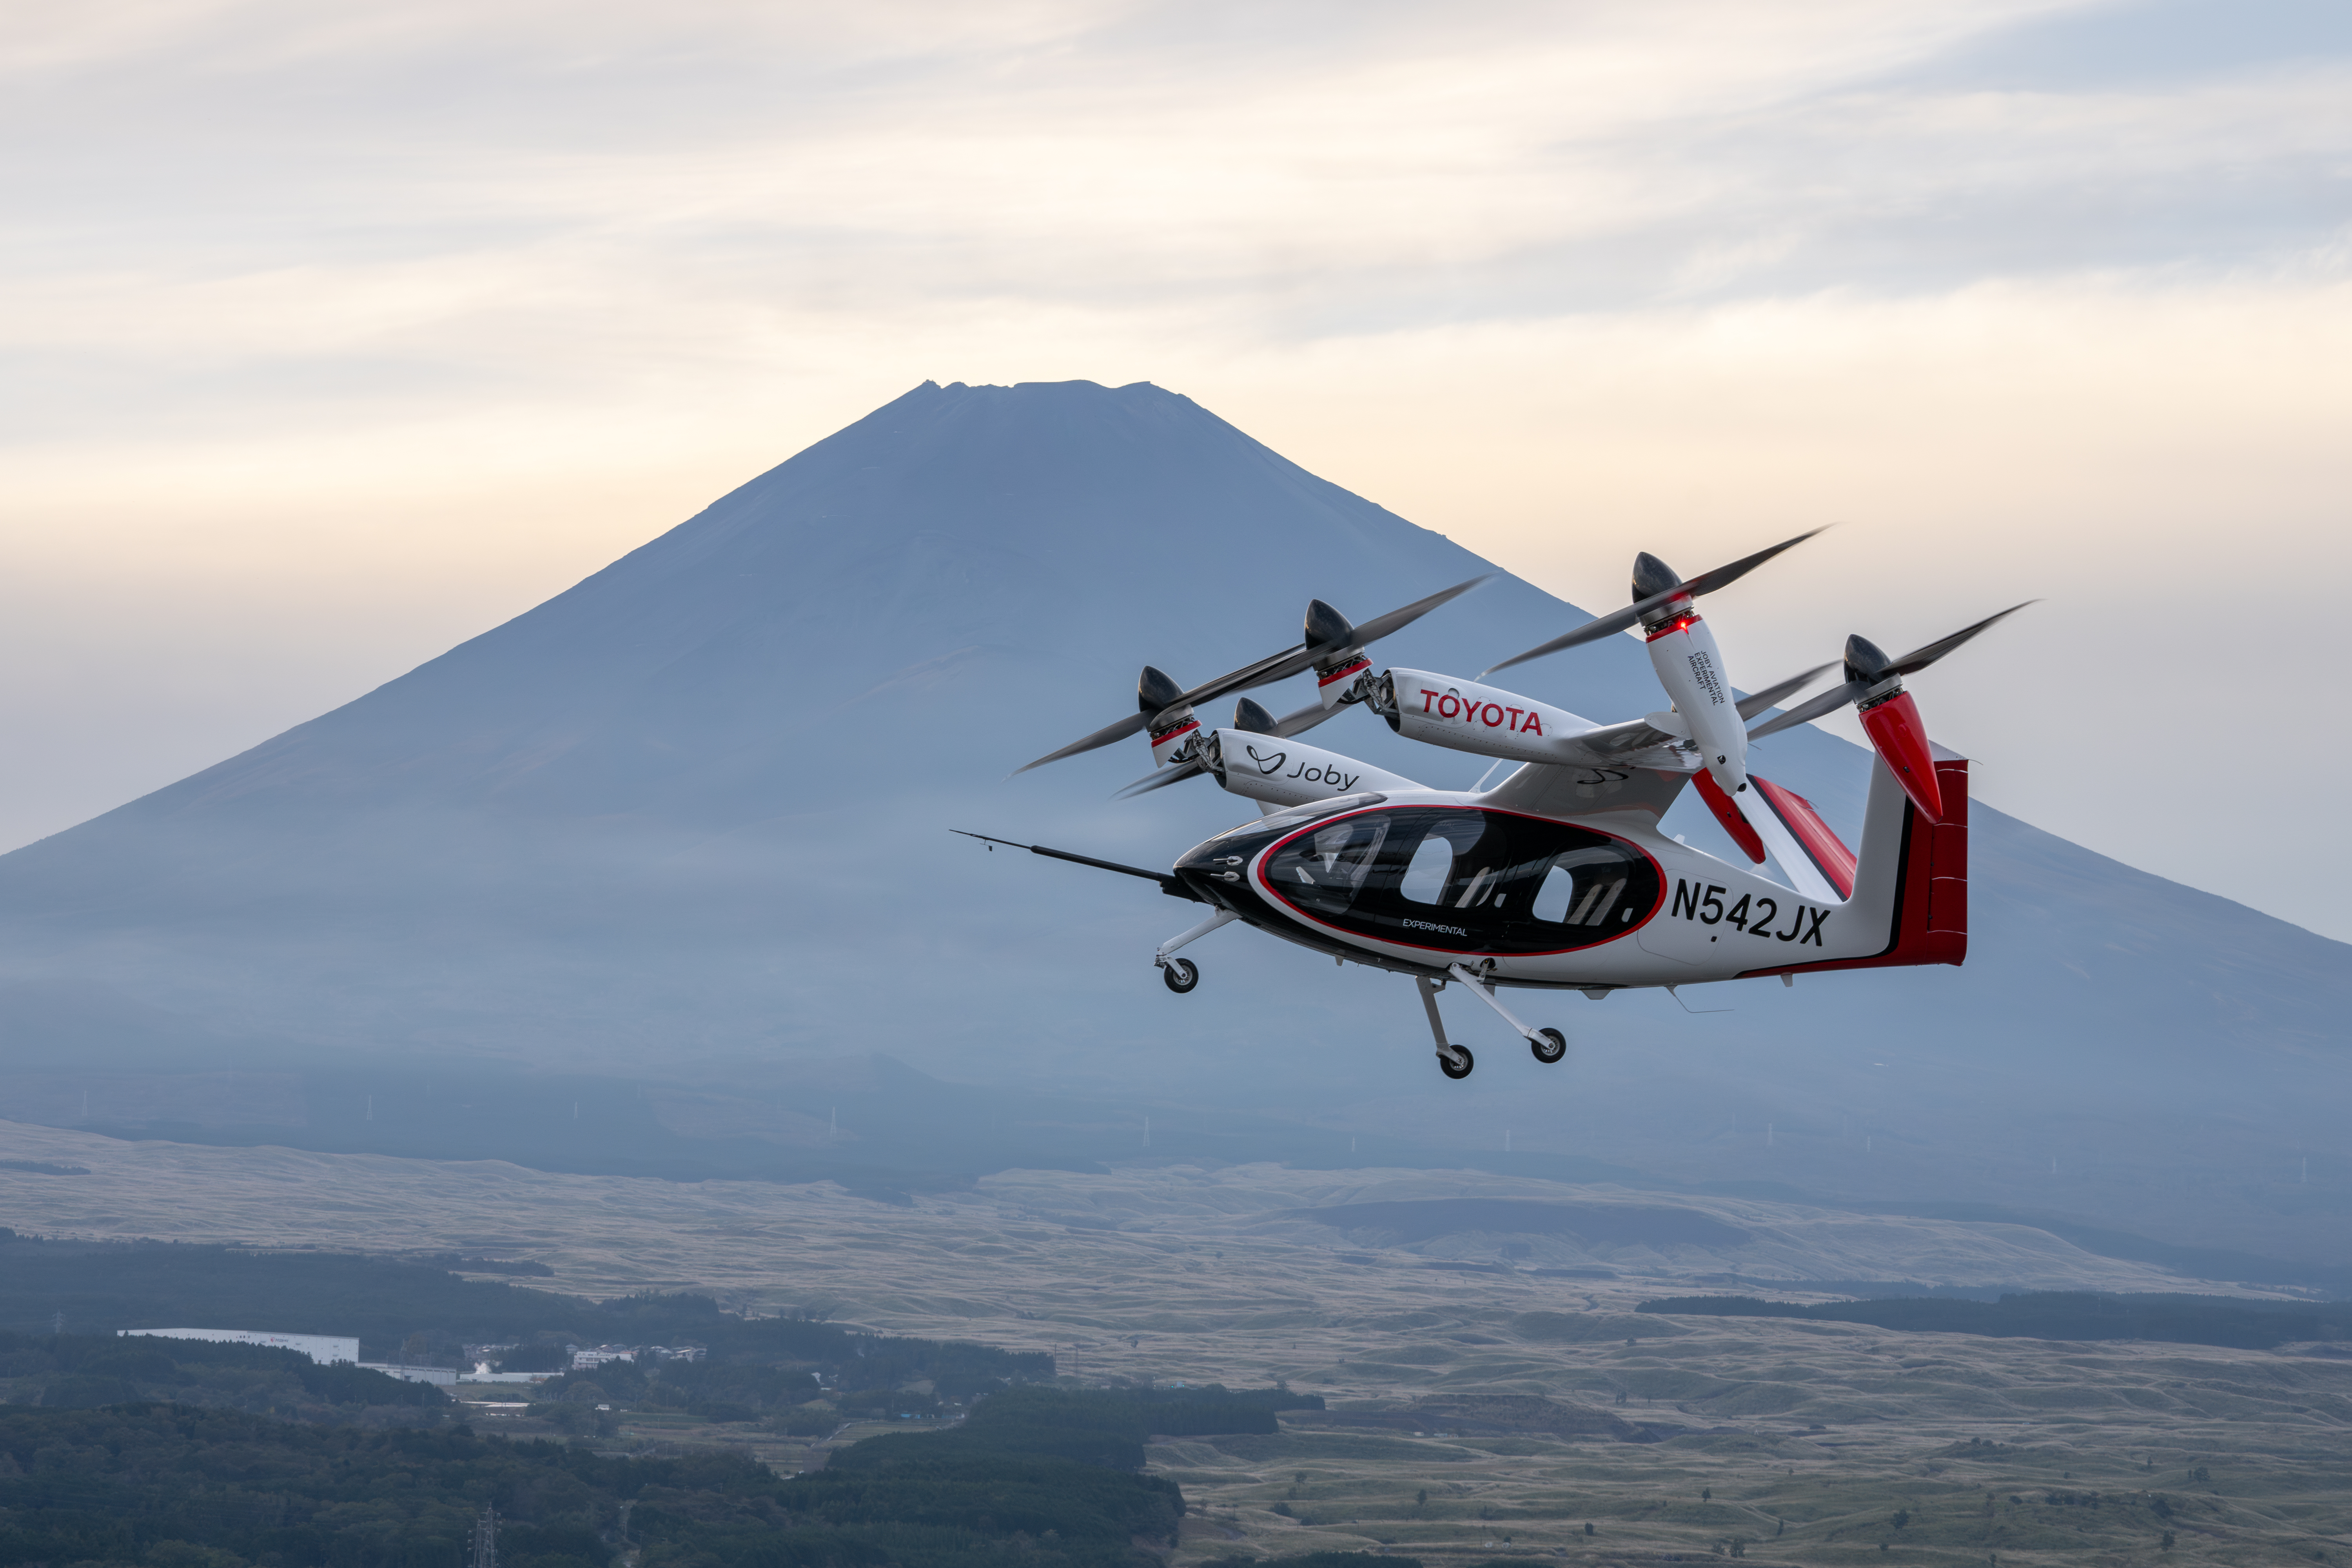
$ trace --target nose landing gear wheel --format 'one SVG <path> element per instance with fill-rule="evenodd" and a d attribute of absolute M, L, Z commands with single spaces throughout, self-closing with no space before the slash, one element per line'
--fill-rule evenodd
<path fill-rule="evenodd" d="M 1475 1066 L 1475 1058 L 1467 1047 L 1458 1045 L 1450 1045 L 1445 1052 L 1438 1053 L 1437 1060 L 1441 1070 L 1449 1079 L 1458 1080 L 1465 1079 L 1470 1075 Z"/>
<path fill-rule="evenodd" d="M 1549 1065 L 1557 1063 L 1563 1059 L 1567 1050 L 1567 1043 L 1563 1035 L 1555 1028 L 1547 1027 L 1537 1030 L 1538 1038 L 1529 1040 L 1531 1052 L 1538 1062 Z"/>
<path fill-rule="evenodd" d="M 1169 961 L 1162 970 L 1163 981 L 1171 992 L 1181 994 L 1191 992 L 1198 984 L 1198 972 L 1196 966 L 1188 960 L 1179 958 Z"/>

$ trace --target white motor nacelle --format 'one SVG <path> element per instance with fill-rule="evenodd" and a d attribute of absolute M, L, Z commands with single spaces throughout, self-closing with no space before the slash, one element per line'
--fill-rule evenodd
<path fill-rule="evenodd" d="M 1685 599 L 1673 607 L 1676 612 L 1645 631 L 1648 655 L 1660 683 L 1674 700 L 1674 713 L 1698 751 L 1700 763 L 1727 796 L 1747 789 L 1745 766 L 1748 735 L 1711 630 Z"/>
<path fill-rule="evenodd" d="M 1374 679 L 1369 703 L 1398 733 L 1413 740 L 1487 757 L 1528 763 L 1553 763 L 1578 760 L 1569 742 L 1595 728 L 1592 722 L 1567 710 L 1496 688 L 1454 677 L 1394 668 Z"/>
<path fill-rule="evenodd" d="M 1418 790 L 1420 784 L 1339 754 L 1267 734 L 1235 729 L 1222 729 L 1206 733 L 1196 744 L 1195 756 L 1227 791 L 1267 805 L 1289 807 L 1366 791 Z"/>

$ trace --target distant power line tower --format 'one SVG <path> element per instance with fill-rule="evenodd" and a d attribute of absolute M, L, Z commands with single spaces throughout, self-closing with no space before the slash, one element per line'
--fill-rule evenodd
<path fill-rule="evenodd" d="M 472 1533 L 471 1547 L 467 1568 L 497 1568 L 497 1552 L 496 1539 L 498 1524 L 494 1507 L 487 1504 Z"/>

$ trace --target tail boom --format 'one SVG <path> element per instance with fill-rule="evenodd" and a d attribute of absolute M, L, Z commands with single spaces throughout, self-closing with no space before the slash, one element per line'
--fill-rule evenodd
<path fill-rule="evenodd" d="M 1875 762 L 1864 834 L 1848 909 L 1867 918 L 1884 918 L 1886 939 L 1881 950 L 1864 955 L 1743 971 L 1744 977 L 1882 967 L 1964 963 L 1968 940 L 1968 760 L 1939 749 L 1933 761 L 1942 811 L 1940 822 L 1929 818 L 1881 762 Z"/>

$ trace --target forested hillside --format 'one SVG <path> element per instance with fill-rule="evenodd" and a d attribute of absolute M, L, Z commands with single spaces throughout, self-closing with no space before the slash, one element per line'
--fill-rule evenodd
<path fill-rule="evenodd" d="M 1138 1474 L 1146 1427 L 1172 1417 L 1192 1432 L 1270 1428 L 1273 1406 L 1302 1402 L 1272 1391 L 1234 1395 L 1213 1389 L 1155 1404 L 1151 1395 L 1026 1391 L 985 1401 L 970 1424 L 952 1433 L 877 1438 L 845 1450 L 828 1468 L 785 1479 L 740 1456 L 693 1453 L 653 1458 L 600 1457 L 586 1446 L 482 1437 L 467 1427 L 374 1433 L 280 1422 L 246 1413 L 144 1404 L 89 1410 L 0 1410 L 0 1563 L 142 1564 L 144 1568 L 455 1568 L 485 1508 L 498 1510 L 503 1568 L 604 1568 L 629 1551 L 643 1568 L 808 1568 L 841 1564 L 983 1568 L 1149 1568 L 1144 1543 L 1171 1546 L 1185 1504 L 1176 1482 Z"/>

